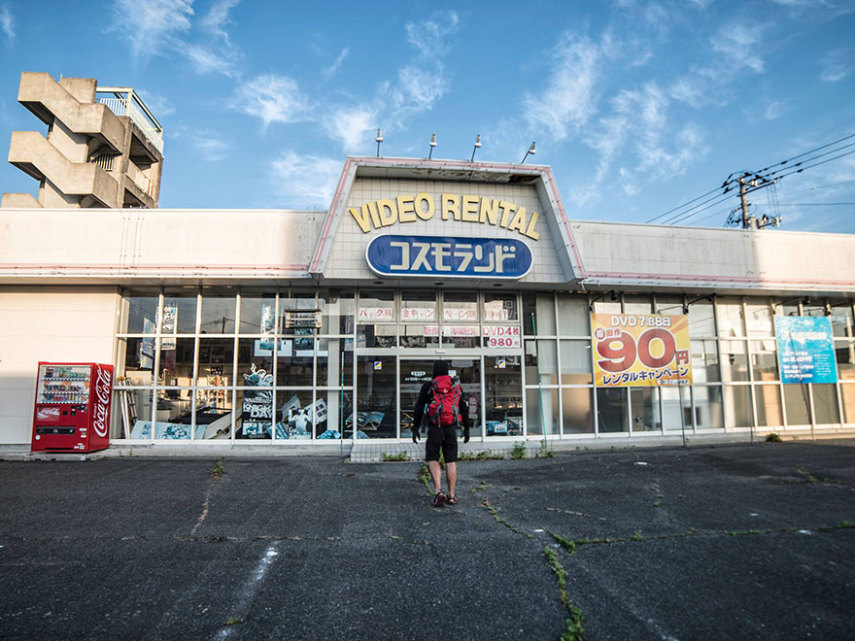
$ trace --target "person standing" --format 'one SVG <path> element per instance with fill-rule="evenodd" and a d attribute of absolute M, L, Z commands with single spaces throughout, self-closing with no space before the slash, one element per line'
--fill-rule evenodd
<path fill-rule="evenodd" d="M 457 429 L 463 426 L 464 444 L 469 442 L 469 425 L 468 407 L 459 383 L 451 381 L 447 362 L 439 360 L 433 363 L 432 380 L 424 383 L 419 393 L 414 409 L 414 422 L 412 430 L 413 443 L 417 443 L 422 420 L 426 420 L 428 427 L 426 442 L 426 458 L 435 493 L 433 506 L 456 505 L 457 458 L 458 452 Z M 446 462 L 447 496 L 442 490 L 441 479 L 440 453 Z"/>

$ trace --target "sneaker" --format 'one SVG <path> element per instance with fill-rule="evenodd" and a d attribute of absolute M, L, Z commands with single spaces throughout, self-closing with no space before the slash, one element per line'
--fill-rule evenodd
<path fill-rule="evenodd" d="M 441 491 L 434 496 L 433 502 L 433 506 L 439 508 L 444 507 L 446 498 L 445 494 Z"/>

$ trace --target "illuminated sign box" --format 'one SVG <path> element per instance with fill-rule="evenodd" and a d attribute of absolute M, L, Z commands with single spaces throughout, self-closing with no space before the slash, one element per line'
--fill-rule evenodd
<path fill-rule="evenodd" d="M 520 279 L 528 273 L 532 265 L 532 253 L 523 242 L 513 239 L 501 239 L 419 236 L 383 235 L 373 239 L 366 248 L 366 260 L 372 271 L 381 276 L 413 276 L 479 278 Z"/>

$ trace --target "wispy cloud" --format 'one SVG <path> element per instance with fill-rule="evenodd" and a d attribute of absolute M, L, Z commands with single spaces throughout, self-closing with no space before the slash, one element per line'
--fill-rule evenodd
<path fill-rule="evenodd" d="M 227 51 L 222 53 L 208 46 L 193 44 L 185 42 L 176 43 L 176 48 L 182 52 L 184 56 L 191 64 L 196 72 L 200 74 L 218 73 L 230 77 L 237 76 L 236 63 L 236 53 Z"/>
<path fill-rule="evenodd" d="M 561 141 L 578 132 L 589 120 L 595 112 L 598 98 L 596 88 L 599 72 L 601 52 L 598 46 L 587 37 L 578 37 L 569 33 L 564 35 L 552 55 L 552 65 L 547 88 L 538 94 L 526 94 L 523 99 L 524 119 L 533 132 L 543 131 L 556 141 Z"/>
<path fill-rule="evenodd" d="M 822 70 L 819 78 L 824 82 L 829 83 L 835 83 L 840 81 L 847 77 L 851 72 L 852 68 L 852 50 L 848 48 L 844 48 L 829 52 L 821 61 Z"/>
<path fill-rule="evenodd" d="M 192 0 L 149 0 L 143 3 L 136 0 L 115 0 L 112 11 L 113 21 L 108 30 L 115 31 L 130 43 L 133 56 L 138 59 L 144 59 L 160 53 L 162 49 L 174 47 L 176 35 L 189 31 L 191 27 L 191 17 L 194 13 L 192 7 Z"/>
<path fill-rule="evenodd" d="M 783 116 L 789 109 L 787 101 L 773 100 L 769 100 L 763 109 L 763 118 L 768 121 L 775 120 Z"/>
<path fill-rule="evenodd" d="M 287 151 L 271 164 L 271 177 L 275 184 L 278 194 L 289 202 L 295 202 L 304 207 L 327 207 L 331 201 L 341 170 L 341 159 L 300 155 L 291 151 Z"/>
<path fill-rule="evenodd" d="M 452 10 L 434 13 L 428 20 L 407 23 L 405 27 L 407 40 L 416 50 L 416 56 L 399 67 L 395 79 L 380 83 L 374 97 L 351 106 L 331 105 L 325 110 L 324 129 L 328 136 L 339 143 L 346 152 L 364 149 L 376 128 L 382 126 L 387 133 L 406 126 L 406 120 L 418 114 L 431 110 L 449 90 L 450 84 L 442 57 L 451 50 L 450 37 L 460 29 L 458 14 Z"/>
<path fill-rule="evenodd" d="M 733 73 L 743 68 L 748 68 L 758 73 L 762 73 L 765 68 L 765 63 L 758 52 L 762 50 L 762 27 L 755 24 L 751 26 L 741 23 L 732 23 L 719 30 L 713 38 L 711 44 L 713 50 L 721 54 L 726 58 L 730 72 Z"/>
<path fill-rule="evenodd" d="M 14 45 L 15 39 L 15 20 L 8 5 L 6 4 L 0 6 L 0 27 L 8 40 L 10 45 Z"/>
<path fill-rule="evenodd" d="M 428 58 L 433 58 L 447 54 L 450 48 L 448 38 L 459 30 L 459 18 L 457 12 L 450 10 L 436 12 L 429 20 L 408 23 L 404 26 L 407 33 L 408 42 L 420 52 L 420 54 Z"/>
<path fill-rule="evenodd" d="M 272 123 L 276 122 L 288 124 L 309 118 L 309 99 L 300 89 L 297 82 L 290 77 L 264 73 L 238 85 L 235 95 L 230 104 L 233 109 L 260 119 L 265 129 Z"/>
<path fill-rule="evenodd" d="M 226 28 L 230 23 L 229 12 L 240 0 L 217 0 L 206 15 L 196 22 L 203 32 L 202 37 L 192 37 L 194 12 L 192 0 L 149 0 L 142 2 L 135 0 L 113 0 L 113 19 L 107 30 L 115 32 L 130 44 L 132 54 L 135 59 L 144 61 L 156 55 L 174 53 L 190 64 L 196 73 L 203 74 L 217 73 L 232 77 L 238 76 L 237 64 L 242 58 L 242 51 L 232 45 Z"/>
<path fill-rule="evenodd" d="M 323 70 L 322 75 L 328 80 L 337 74 L 345 60 L 349 54 L 350 50 L 349 48 L 344 48 L 336 59 L 333 64 Z"/>
<path fill-rule="evenodd" d="M 230 45 L 229 35 L 225 27 L 232 22 L 229 17 L 229 11 L 238 4 L 241 0 L 216 0 L 206 16 L 200 20 L 200 26 L 214 35 L 224 40 L 227 45 Z"/>

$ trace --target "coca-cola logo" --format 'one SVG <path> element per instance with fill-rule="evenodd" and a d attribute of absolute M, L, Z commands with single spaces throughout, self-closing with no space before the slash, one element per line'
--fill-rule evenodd
<path fill-rule="evenodd" d="M 109 415 L 112 372 L 99 366 L 97 369 L 97 374 L 95 384 L 95 402 L 93 421 L 93 428 L 99 437 L 106 437 L 108 429 L 108 421 Z"/>

